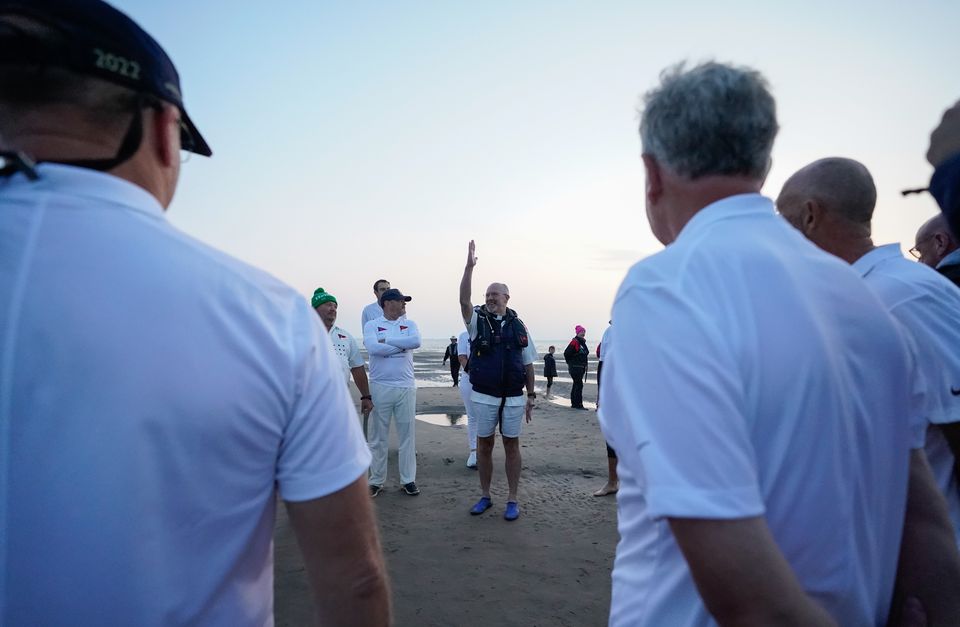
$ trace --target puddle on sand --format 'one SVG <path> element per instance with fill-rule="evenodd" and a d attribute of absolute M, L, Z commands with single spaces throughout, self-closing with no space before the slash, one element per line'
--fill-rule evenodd
<path fill-rule="evenodd" d="M 442 426 L 463 426 L 467 424 L 467 415 L 459 413 L 450 413 L 438 414 L 417 414 L 415 419 L 431 424 Z"/>

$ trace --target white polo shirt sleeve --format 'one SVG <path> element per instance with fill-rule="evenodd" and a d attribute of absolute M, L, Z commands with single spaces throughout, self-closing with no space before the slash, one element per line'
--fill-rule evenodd
<path fill-rule="evenodd" d="M 457 345 L 457 350 L 458 356 L 470 356 L 470 347 L 469 343 L 470 337 L 469 332 L 465 331 L 458 336 Z"/>
<path fill-rule="evenodd" d="M 927 293 L 891 307 L 890 312 L 901 324 L 907 336 L 913 341 L 915 367 L 921 374 L 925 387 L 924 419 L 933 424 L 945 424 L 960 421 L 960 311 L 953 310 L 954 302 L 941 302 L 931 294 Z"/>
<path fill-rule="evenodd" d="M 357 340 L 351 335 L 349 338 L 349 343 L 348 364 L 351 369 L 354 368 L 364 366 L 364 361 L 361 354 Z"/>
<path fill-rule="evenodd" d="M 633 287 L 620 294 L 613 309 L 618 328 L 604 373 L 604 390 L 615 388 L 618 394 L 603 397 L 605 431 L 612 430 L 614 448 L 637 451 L 639 455 L 621 455 L 621 463 L 640 464 L 630 472 L 645 478 L 647 507 L 652 518 L 673 517 L 732 519 L 762 515 L 765 509 L 756 471 L 755 456 L 744 414 L 744 393 L 739 382 L 738 363 L 708 312 L 696 309 L 671 287 L 659 285 L 641 288 Z M 643 356 L 625 363 L 622 356 Z"/>
<path fill-rule="evenodd" d="M 304 302 L 302 311 L 296 311 L 292 336 L 292 345 L 297 357 L 297 376 L 290 416 L 284 430 L 283 440 L 277 461 L 276 476 L 282 498 L 288 501 L 306 501 L 331 494 L 349 485 L 366 472 L 371 459 L 347 388 L 343 383 L 340 367 L 327 334 L 322 332 L 314 314 Z"/>

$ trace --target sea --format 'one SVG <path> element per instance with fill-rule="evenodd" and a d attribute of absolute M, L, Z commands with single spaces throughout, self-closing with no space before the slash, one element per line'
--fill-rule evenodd
<path fill-rule="evenodd" d="M 448 387 L 452 385 L 452 380 L 450 375 L 449 362 L 443 364 L 443 357 L 450 339 L 440 338 L 438 339 L 423 339 L 421 347 L 414 352 L 414 373 L 418 388 L 437 387 Z M 562 353 L 570 338 L 563 340 L 548 340 L 535 342 L 538 355 L 538 360 L 534 364 L 538 380 L 543 378 L 543 355 L 547 354 L 549 345 L 555 346 L 558 376 L 553 381 L 558 382 L 573 383 L 567 372 Z M 589 372 L 596 372 L 595 355 L 591 354 Z M 366 353 L 360 344 L 365 360 L 369 360 Z"/>

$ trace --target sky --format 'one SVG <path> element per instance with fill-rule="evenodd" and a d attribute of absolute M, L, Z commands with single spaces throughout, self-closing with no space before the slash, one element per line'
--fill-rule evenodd
<path fill-rule="evenodd" d="M 118 0 L 114 3 L 159 40 L 179 70 L 187 110 L 213 149 L 213 158 L 193 156 L 182 167 L 180 185 L 167 216 L 177 227 L 277 276 L 308 297 L 317 286 L 337 295 L 340 325 L 359 335 L 361 308 L 373 300 L 372 283 L 382 277 L 413 298 L 406 311 L 428 339 L 460 332 L 458 290 L 469 239 L 478 243 L 473 295 L 478 304 L 489 282 L 504 281 L 511 289 L 511 303 L 537 339 L 571 338 L 575 324 L 586 326 L 588 340 L 599 340 L 620 281 L 633 263 L 662 249 L 646 224 L 637 123 L 642 94 L 656 85 L 661 70 L 677 62 L 714 60 L 752 66 L 766 75 L 777 103 L 780 128 L 764 193 L 773 197 L 793 171 L 822 156 L 844 156 L 860 160 L 871 170 L 878 187 L 874 242 L 912 245 L 916 228 L 938 210 L 928 194 L 902 198 L 899 189 L 926 186 L 932 170 L 924 159 L 930 132 L 960 93 L 953 64 L 960 55 L 960 3 L 951 0 L 904 2 L 561 2 L 350 2 L 215 0 Z"/>

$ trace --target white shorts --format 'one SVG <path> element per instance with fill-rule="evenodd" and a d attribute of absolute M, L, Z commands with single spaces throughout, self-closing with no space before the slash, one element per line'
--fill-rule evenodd
<path fill-rule="evenodd" d="M 489 437 L 495 434 L 499 420 L 500 404 L 487 404 L 474 401 L 472 406 L 477 418 L 477 437 Z M 524 405 L 518 406 L 503 406 L 501 433 L 503 437 L 516 438 L 520 436 L 525 409 Z"/>

